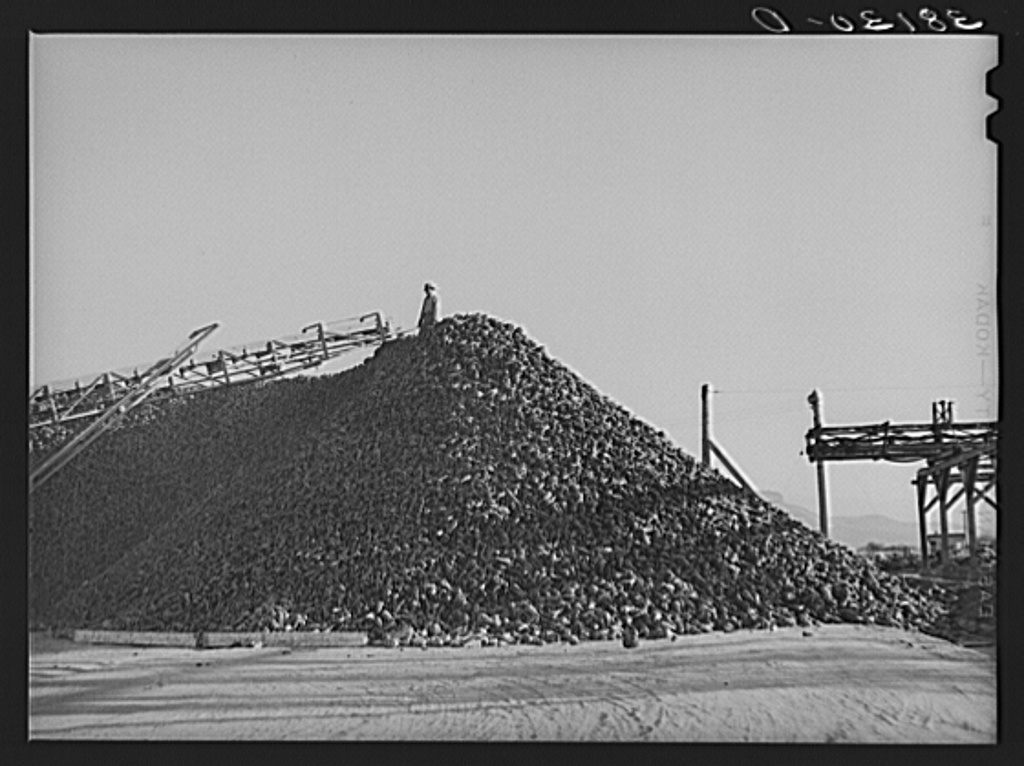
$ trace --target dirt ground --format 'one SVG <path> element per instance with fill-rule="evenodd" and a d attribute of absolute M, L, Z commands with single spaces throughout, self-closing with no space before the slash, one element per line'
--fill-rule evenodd
<path fill-rule="evenodd" d="M 840 625 L 803 629 L 709 634 L 646 642 L 631 650 L 615 642 L 493 648 L 397 649 L 368 647 L 300 649 L 274 648 L 191 649 L 85 645 L 36 635 L 29 638 L 29 731 L 31 739 L 412 740 L 945 743 L 995 743 L 997 735 L 996 663 L 993 655 L 912 632 L 868 626 Z"/>

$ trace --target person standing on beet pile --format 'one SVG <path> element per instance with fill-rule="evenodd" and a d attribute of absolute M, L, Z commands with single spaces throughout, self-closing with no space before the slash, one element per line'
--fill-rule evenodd
<path fill-rule="evenodd" d="M 428 334 L 437 320 L 439 305 L 439 301 L 435 286 L 431 283 L 427 282 L 424 287 L 425 294 L 418 322 L 418 326 L 421 334 Z"/>

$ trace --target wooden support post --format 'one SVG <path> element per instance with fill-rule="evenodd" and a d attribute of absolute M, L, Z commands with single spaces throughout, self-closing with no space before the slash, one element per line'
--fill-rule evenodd
<path fill-rule="evenodd" d="M 57 409 L 55 400 L 48 386 L 44 386 L 45 395 L 51 411 L 53 423 L 56 423 L 60 421 L 60 415 Z"/>
<path fill-rule="evenodd" d="M 968 461 L 962 470 L 962 475 L 965 489 L 966 519 L 966 529 L 968 537 L 969 552 L 972 564 L 976 563 L 977 547 L 974 486 L 976 477 L 979 458 L 975 457 Z"/>
<path fill-rule="evenodd" d="M 280 364 L 278 358 L 277 348 L 273 343 L 268 341 L 266 345 L 265 355 L 269 354 L 269 361 L 260 366 L 263 375 L 276 375 L 280 368 Z"/>
<path fill-rule="evenodd" d="M 375 318 L 375 328 L 381 344 L 385 343 L 387 340 L 387 330 L 386 323 L 382 321 L 380 312 L 376 312 L 364 315 L 359 318 L 360 324 L 369 318 Z"/>
<path fill-rule="evenodd" d="M 950 560 L 949 552 L 948 507 L 947 493 L 949 482 L 949 478 L 950 468 L 947 467 L 938 472 L 935 477 L 936 484 L 939 495 L 939 514 L 941 542 L 941 563 L 944 567 Z"/>
<path fill-rule="evenodd" d="M 322 354 L 325 361 L 329 358 L 329 353 L 326 341 L 323 323 L 322 322 L 317 324 L 318 330 L 318 341 L 319 339 Z"/>
<path fill-rule="evenodd" d="M 825 537 L 829 537 L 829 523 L 825 469 L 824 463 L 819 461 L 817 465 L 817 475 L 820 531 Z"/>
<path fill-rule="evenodd" d="M 710 444 L 710 403 L 709 398 L 710 388 L 710 384 L 706 383 L 701 386 L 701 453 L 702 464 L 706 466 L 710 466 L 711 457 Z"/>
<path fill-rule="evenodd" d="M 819 525 L 821 533 L 827 538 L 829 534 L 829 523 L 827 501 L 827 491 L 824 461 L 819 458 L 816 462 L 819 514 Z M 813 414 L 813 425 L 816 432 L 821 428 L 821 414 L 820 409 L 821 399 L 817 390 L 813 390 L 808 398 Z"/>
<path fill-rule="evenodd" d="M 311 324 L 303 328 L 302 331 L 304 333 L 313 328 L 317 328 L 317 337 L 324 362 L 329 358 L 329 354 L 326 341 L 323 322 L 316 322 L 318 323 Z M 307 363 L 303 366 L 314 366 Z M 309 348 L 313 348 L 311 344 Z"/>
<path fill-rule="evenodd" d="M 919 526 L 919 536 L 921 551 L 922 566 L 925 570 L 929 570 L 929 553 L 927 543 L 927 530 L 926 519 L 927 509 L 925 503 L 925 499 L 927 491 L 928 476 L 919 476 L 916 481 L 917 499 Z"/>

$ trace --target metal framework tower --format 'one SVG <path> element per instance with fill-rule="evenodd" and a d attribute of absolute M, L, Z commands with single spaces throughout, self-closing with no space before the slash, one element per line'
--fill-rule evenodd
<path fill-rule="evenodd" d="M 826 427 L 821 425 L 820 411 L 821 399 L 816 390 L 808 397 L 813 413 L 813 426 L 805 435 L 808 460 L 817 463 L 818 473 L 819 507 L 823 533 L 827 534 L 827 513 L 824 468 L 825 461 L 882 460 L 893 462 L 926 462 L 911 482 L 916 486 L 918 515 L 922 562 L 928 567 L 927 515 L 937 504 L 941 539 L 940 555 L 943 565 L 949 561 L 948 513 L 961 496 L 966 500 L 965 514 L 969 549 L 972 559 L 976 553 L 977 543 L 975 511 L 978 499 L 986 502 L 998 512 L 998 505 L 995 499 L 998 440 L 998 429 L 995 421 L 957 423 L 953 416 L 953 402 L 944 400 L 932 403 L 932 423 L 893 424 L 887 421 L 880 424 Z M 928 501 L 929 487 L 934 487 L 935 495 Z M 951 497 L 949 492 L 955 485 L 962 485 Z"/>

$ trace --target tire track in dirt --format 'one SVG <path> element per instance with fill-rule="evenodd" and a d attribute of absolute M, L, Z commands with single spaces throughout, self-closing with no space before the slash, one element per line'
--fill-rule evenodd
<path fill-rule="evenodd" d="M 374 648 L 295 650 L 248 649 L 208 650 L 166 649 L 153 654 L 86 647 L 30 658 L 30 730 L 32 738 L 196 738 L 402 740 L 620 741 L 995 742 L 995 665 L 981 654 L 915 635 L 915 646 L 901 645 L 902 632 L 841 627 L 819 630 L 813 639 L 796 634 L 723 635 L 671 642 L 645 642 L 630 651 L 610 642 L 570 647 L 516 647 L 481 649 L 393 650 Z"/>

